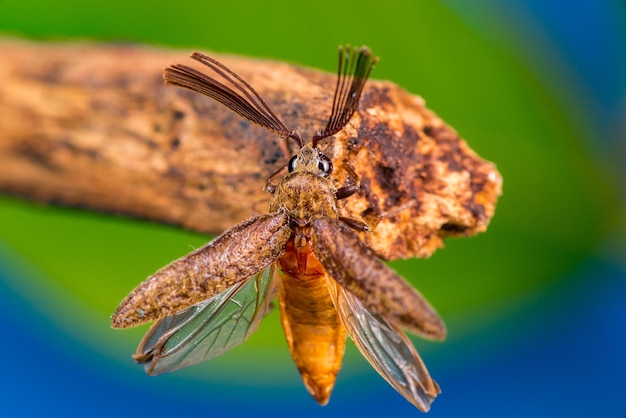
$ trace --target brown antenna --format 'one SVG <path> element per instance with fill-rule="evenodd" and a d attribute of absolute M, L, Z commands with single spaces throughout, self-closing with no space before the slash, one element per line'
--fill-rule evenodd
<path fill-rule="evenodd" d="M 205 95 L 221 103 L 246 119 L 285 138 L 293 138 L 301 148 L 303 144 L 301 136 L 296 130 L 290 130 L 284 123 L 271 109 L 257 91 L 236 73 L 212 57 L 194 51 L 190 57 L 207 66 L 227 83 L 221 82 L 214 78 L 188 66 L 180 64 L 172 65 L 164 70 L 165 84 L 182 87 Z M 315 147 L 319 141 L 340 131 L 348 122 L 356 110 L 365 84 L 379 57 L 373 57 L 368 47 L 354 48 L 340 46 L 337 84 L 335 89 L 332 108 L 326 127 L 316 132 L 312 139 L 312 146 Z"/>
<path fill-rule="evenodd" d="M 301 147 L 303 144 L 300 135 L 295 131 L 290 130 L 275 114 L 260 95 L 240 76 L 218 61 L 211 57 L 198 52 L 192 52 L 191 57 L 210 68 L 233 87 L 232 88 L 212 77 L 185 65 L 175 64 L 165 69 L 163 75 L 166 85 L 172 85 L 182 87 L 206 95 L 221 103 L 241 116 L 258 125 L 285 138 L 293 138 Z"/>
<path fill-rule="evenodd" d="M 320 140 L 330 136 L 340 131 L 347 124 L 357 108 L 365 84 L 373 68 L 378 61 L 378 57 L 372 57 L 371 51 L 365 46 L 358 48 L 343 47 L 339 46 L 339 53 L 338 77 L 333 100 L 332 110 L 326 127 L 315 134 L 312 140 L 312 146 L 315 147 Z"/>

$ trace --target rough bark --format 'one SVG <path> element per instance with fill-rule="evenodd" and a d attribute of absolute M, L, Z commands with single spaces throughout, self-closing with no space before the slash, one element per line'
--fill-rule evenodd
<path fill-rule="evenodd" d="M 287 162 L 289 156 L 284 143 L 278 137 L 246 122 L 209 98 L 162 84 L 162 68 L 174 63 L 193 65 L 186 52 L 134 46 L 90 44 L 54 44 L 4 40 L 0 46 L 0 193 L 21 196 L 29 199 L 162 221 L 200 232 L 216 234 L 249 217 L 267 210 L 270 195 L 261 189 L 267 177 Z M 359 176 L 362 188 L 357 194 L 340 201 L 341 215 L 370 221 L 381 219 L 374 231 L 360 234 L 364 242 L 385 259 L 428 256 L 450 235 L 472 235 L 486 229 L 501 191 L 501 178 L 494 165 L 479 158 L 451 128 L 424 106 L 424 101 L 389 82 L 371 81 L 366 85 L 359 109 L 347 127 L 325 144 L 327 154 L 332 155 L 337 183 L 346 182 L 348 164 Z M 290 128 L 298 128 L 306 139 L 325 124 L 331 104 L 336 75 L 277 62 L 218 55 L 215 56 L 253 85 Z"/>

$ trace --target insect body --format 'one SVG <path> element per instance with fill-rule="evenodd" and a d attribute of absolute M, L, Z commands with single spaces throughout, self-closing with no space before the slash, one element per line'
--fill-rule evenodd
<path fill-rule="evenodd" d="M 319 142 L 343 129 L 356 110 L 363 87 L 376 60 L 366 47 L 358 49 L 340 48 L 338 80 L 331 113 L 326 127 L 315 134 L 309 144 L 304 144 L 299 134 L 287 128 L 252 87 L 231 70 L 212 58 L 194 52 L 191 57 L 208 66 L 225 80 L 226 84 L 186 66 L 175 65 L 165 70 L 165 83 L 184 87 L 208 95 L 244 117 L 285 138 L 295 140 L 301 148 L 287 164 L 288 174 L 276 185 L 266 184 L 272 195 L 268 214 L 255 217 L 233 227 L 206 245 L 163 268 L 140 284 L 120 305 L 112 317 L 112 327 L 123 328 L 156 320 L 140 344 L 134 359 L 144 364 L 149 374 L 157 374 L 200 363 L 217 356 L 246 340 L 270 308 L 270 302 L 278 292 L 281 321 L 289 348 L 307 389 L 320 404 L 327 404 L 342 362 L 346 334 L 350 335 L 359 349 L 376 370 L 402 395 L 422 411 L 427 411 L 439 390 L 402 328 L 428 338 L 441 339 L 445 337 L 445 328 L 439 316 L 420 294 L 381 261 L 360 240 L 352 229 L 369 230 L 361 221 L 340 217 L 336 200 L 348 197 L 359 189 L 357 183 L 338 188 L 332 180 L 332 162 L 318 147 Z"/>

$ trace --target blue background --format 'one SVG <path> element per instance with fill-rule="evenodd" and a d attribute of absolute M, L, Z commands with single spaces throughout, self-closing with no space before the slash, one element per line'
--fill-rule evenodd
<path fill-rule="evenodd" d="M 449 340 L 440 344 L 413 339 L 443 392 L 435 402 L 429 416 L 626 416 L 626 211 L 624 206 L 626 142 L 626 7 L 624 2 L 534 1 L 346 2 L 319 1 L 309 5 L 281 1 L 208 3 L 181 0 L 175 4 L 136 2 L 24 2 L 0 0 L 0 34 L 44 40 L 83 39 L 138 42 L 181 48 L 181 61 L 190 49 L 230 52 L 286 60 L 333 71 L 337 44 L 367 44 L 382 58 L 372 77 L 391 80 L 426 99 L 428 106 L 454 127 L 481 156 L 496 163 L 504 178 L 504 192 L 489 230 L 476 238 L 451 240 L 429 260 L 394 261 L 393 266 L 425 294 L 449 324 Z M 0 416 L 210 416 L 230 415 L 367 416 L 420 414 L 375 374 L 350 343 L 330 404 L 319 408 L 306 392 L 289 357 L 276 312 L 270 314 L 249 342 L 208 364 L 153 379 L 129 358 L 145 329 L 119 331 L 109 330 L 108 317 L 126 292 L 155 270 L 208 238 L 158 225 L 59 208 L 49 208 L 3 196 L 0 200 L 0 315 L 2 372 L 0 379 Z"/>

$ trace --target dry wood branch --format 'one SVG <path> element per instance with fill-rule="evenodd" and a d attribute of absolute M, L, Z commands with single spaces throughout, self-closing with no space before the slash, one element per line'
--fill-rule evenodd
<path fill-rule="evenodd" d="M 174 63 L 191 64 L 186 52 L 126 46 L 83 44 L 46 44 L 4 40 L 0 44 L 0 159 L 0 193 L 17 195 L 38 201 L 117 213 L 175 224 L 196 231 L 216 234 L 256 213 L 266 211 L 269 195 L 261 190 L 266 178 L 289 159 L 284 143 L 275 136 L 246 122 L 207 97 L 162 85 L 162 68 Z M 360 176 L 362 191 L 340 202 L 343 215 L 368 220 L 383 216 L 375 231 L 361 236 L 370 247 L 386 259 L 429 256 L 449 235 L 471 235 L 486 229 L 501 191 L 501 178 L 494 165 L 479 158 L 454 131 L 424 106 L 424 101 L 389 82 L 373 81 L 367 83 L 359 109 L 347 127 L 326 144 L 326 152 L 332 156 L 338 183 L 346 182 L 346 164 Z M 330 111 L 335 75 L 275 62 L 225 56 L 217 57 L 254 86 L 290 128 L 298 128 L 306 139 L 323 126 Z"/>

